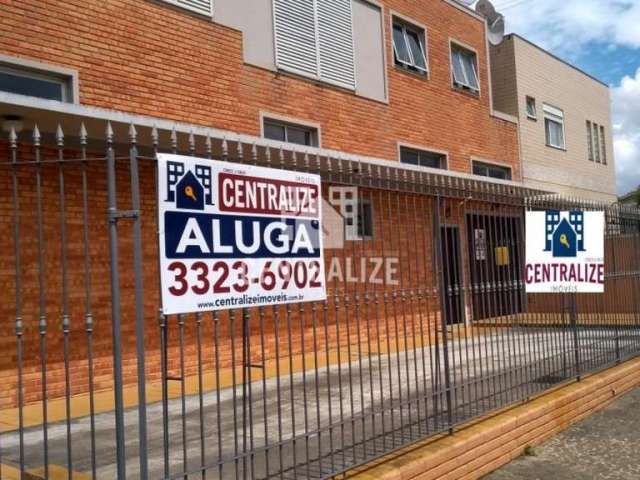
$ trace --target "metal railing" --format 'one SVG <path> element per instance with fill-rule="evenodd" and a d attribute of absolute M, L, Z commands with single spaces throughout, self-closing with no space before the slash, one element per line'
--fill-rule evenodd
<path fill-rule="evenodd" d="M 61 128 L 49 135 L 34 131 L 11 135 L 0 146 L 8 156 L 0 164 L 0 181 L 3 188 L 0 281 L 4 293 L 1 409 L 8 422 L 0 436 L 0 465 L 50 479 L 56 469 L 85 473 L 92 478 L 331 478 L 433 434 L 451 431 L 460 424 L 640 353 L 640 213 L 636 209 L 541 196 L 539 192 L 504 184 L 453 178 L 415 169 L 318 156 L 306 152 L 192 135 L 179 138 L 175 131 L 114 131 L 109 124 L 103 138 L 80 127 L 74 138 L 66 139 Z M 162 151 L 318 173 L 323 177 L 323 197 L 330 202 L 329 188 L 357 185 L 360 215 L 370 215 L 369 232 L 325 252 L 328 299 L 323 302 L 166 317 L 159 309 L 155 154 Z M 524 211 L 531 210 L 579 208 L 606 211 L 606 294 L 527 295 L 524 290 Z"/>

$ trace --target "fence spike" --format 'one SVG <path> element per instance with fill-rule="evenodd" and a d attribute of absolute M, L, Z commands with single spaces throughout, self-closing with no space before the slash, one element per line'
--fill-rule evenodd
<path fill-rule="evenodd" d="M 270 166 L 271 164 L 271 150 L 269 146 L 266 146 L 265 149 L 265 158 L 267 166 Z"/>
<path fill-rule="evenodd" d="M 41 135 L 38 127 L 36 123 L 34 126 L 33 133 L 33 139 L 35 147 L 40 145 Z"/>
<path fill-rule="evenodd" d="M 173 127 L 172 127 L 170 139 L 171 141 L 171 146 L 173 150 L 177 150 L 178 139 L 177 138 L 177 133 L 175 123 Z"/>
<path fill-rule="evenodd" d="M 134 144 L 137 142 L 137 132 L 135 127 L 133 123 L 131 123 L 129 127 L 128 133 L 129 135 L 130 141 L 133 145 Z"/>
<path fill-rule="evenodd" d="M 59 147 L 60 147 L 64 145 L 64 134 L 60 124 L 57 125 L 56 134 L 56 142 Z"/>
<path fill-rule="evenodd" d="M 11 126 L 10 133 L 9 131 L 9 136 L 10 148 L 15 149 L 17 145 L 17 135 L 14 126 Z"/>
<path fill-rule="evenodd" d="M 310 169 L 310 163 L 309 152 L 307 149 L 305 152 L 303 162 L 304 160 L 304 167 L 306 171 L 309 171 Z"/>
<path fill-rule="evenodd" d="M 256 165 L 258 160 L 258 153 L 257 146 L 256 142 L 253 142 L 251 150 L 251 155 L 253 164 Z"/>
<path fill-rule="evenodd" d="M 241 163 L 243 162 L 244 155 L 243 144 L 239 138 L 237 140 L 236 149 L 238 161 Z"/>
<path fill-rule="evenodd" d="M 222 150 L 223 160 L 226 161 L 228 160 L 228 145 L 226 137 L 227 136 L 223 137 L 222 146 Z"/>
<path fill-rule="evenodd" d="M 284 155 L 284 149 L 282 144 L 279 149 L 279 160 L 281 168 L 284 169 L 285 164 Z"/>
<path fill-rule="evenodd" d="M 87 139 L 88 135 L 84 122 L 81 122 L 80 129 L 79 137 L 80 139 L 80 144 L 83 146 L 87 144 Z"/>
<path fill-rule="evenodd" d="M 106 131 L 106 137 L 107 143 L 112 143 L 113 139 L 114 132 L 113 131 L 112 126 L 110 121 L 107 122 Z"/>
<path fill-rule="evenodd" d="M 151 131 L 151 137 L 154 148 L 158 148 L 157 147 L 159 143 L 159 135 L 158 130 L 155 124 L 154 124 Z"/>
<path fill-rule="evenodd" d="M 210 131 L 207 131 L 205 139 L 205 151 L 208 157 L 211 157 L 212 151 L 212 144 L 211 135 Z"/>
<path fill-rule="evenodd" d="M 188 138 L 189 149 L 190 153 L 194 153 L 195 151 L 196 146 L 195 145 L 195 136 L 192 128 L 191 127 Z"/>

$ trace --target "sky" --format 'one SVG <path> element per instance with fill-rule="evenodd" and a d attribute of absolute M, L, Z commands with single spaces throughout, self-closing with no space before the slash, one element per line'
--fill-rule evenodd
<path fill-rule="evenodd" d="M 617 173 L 618 194 L 624 194 L 640 186 L 640 0 L 494 0 L 495 8 L 506 16 L 507 32 L 517 33 L 608 84 L 611 88 L 614 144 Z"/>

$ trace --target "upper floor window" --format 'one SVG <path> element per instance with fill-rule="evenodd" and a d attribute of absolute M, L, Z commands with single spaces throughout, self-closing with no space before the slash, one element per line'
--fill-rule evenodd
<path fill-rule="evenodd" d="M 400 161 L 403 163 L 425 167 L 441 169 L 447 169 L 447 159 L 446 155 L 441 153 L 405 147 L 400 147 Z"/>
<path fill-rule="evenodd" d="M 354 58 L 352 0 L 308 0 L 302 1 L 274 0 L 274 26 L 277 67 L 283 70 L 323 81 L 354 90 L 355 86 L 355 63 Z"/>
<path fill-rule="evenodd" d="M 544 114 L 545 128 L 546 144 L 548 146 L 560 149 L 565 149 L 564 115 L 563 111 L 555 107 L 545 104 L 543 106 Z"/>
<path fill-rule="evenodd" d="M 588 149 L 588 160 L 605 165 L 607 164 L 607 153 L 605 135 L 605 127 L 594 122 L 587 120 L 586 122 Z"/>
<path fill-rule="evenodd" d="M 511 180 L 512 178 L 511 168 L 477 161 L 473 161 L 473 174 L 476 175 L 493 178 L 505 180 Z"/>
<path fill-rule="evenodd" d="M 11 65 L 0 63 L 0 91 L 65 102 L 73 102 L 73 80 L 71 76 L 29 67 L 24 67 L 21 65 Z"/>
<path fill-rule="evenodd" d="M 477 93 L 480 89 L 479 84 L 477 55 L 476 53 L 459 45 L 451 43 L 451 67 L 454 86 Z"/>
<path fill-rule="evenodd" d="M 265 118 L 263 122 L 263 127 L 264 137 L 273 140 L 308 146 L 318 146 L 318 128 Z"/>
<path fill-rule="evenodd" d="M 162 0 L 162 1 L 203 15 L 210 16 L 212 15 L 213 0 Z"/>
<path fill-rule="evenodd" d="M 537 118 L 537 113 L 536 102 L 535 98 L 528 96 L 526 98 L 526 110 L 527 116 L 529 119 L 536 120 Z"/>
<path fill-rule="evenodd" d="M 587 139 L 588 147 L 588 160 L 593 162 L 594 160 L 594 156 L 593 137 L 592 122 L 588 120 L 586 122 Z"/>
<path fill-rule="evenodd" d="M 394 60 L 397 66 L 426 75 L 428 70 L 426 55 L 425 40 L 425 30 L 394 18 L 393 25 L 393 38 Z"/>
<path fill-rule="evenodd" d="M 600 126 L 600 140 L 601 154 L 602 164 L 606 165 L 607 163 L 606 143 L 605 136 L 605 130 L 604 126 Z"/>

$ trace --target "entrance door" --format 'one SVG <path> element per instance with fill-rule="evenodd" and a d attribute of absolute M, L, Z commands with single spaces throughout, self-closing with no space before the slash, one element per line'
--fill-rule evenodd
<path fill-rule="evenodd" d="M 514 314 L 522 311 L 523 286 L 522 275 L 520 268 L 522 243 L 520 218 L 513 216 L 503 216 L 487 214 L 467 214 L 468 245 L 470 258 L 471 285 L 473 314 L 474 321 Z"/>
<path fill-rule="evenodd" d="M 459 324 L 464 322 L 464 318 L 461 259 L 460 252 L 460 243 L 459 230 L 457 226 L 443 226 L 441 229 L 441 249 L 443 272 L 444 302 L 446 303 L 443 307 L 447 325 Z"/>

